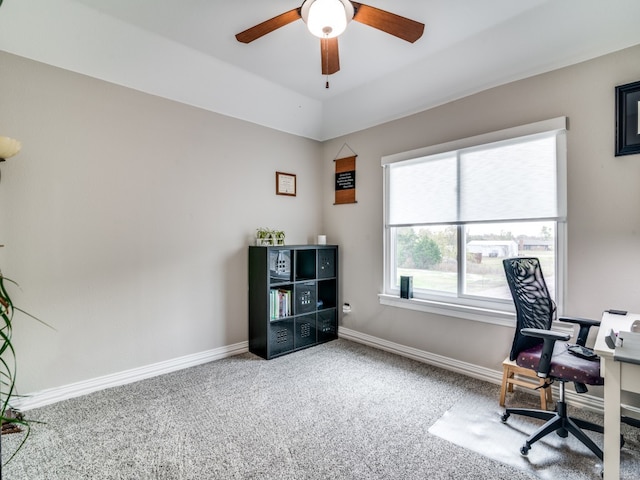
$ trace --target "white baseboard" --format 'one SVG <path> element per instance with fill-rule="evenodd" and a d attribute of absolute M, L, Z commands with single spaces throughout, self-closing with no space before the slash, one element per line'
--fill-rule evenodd
<path fill-rule="evenodd" d="M 127 384 L 161 375 L 247 352 L 248 348 L 248 341 L 243 341 L 235 344 L 177 358 L 129 370 L 63 386 L 44 390 L 26 395 L 12 400 L 12 406 L 20 411 L 24 411 L 48 405 L 64 400 L 81 396 L 104 389 Z"/>
<path fill-rule="evenodd" d="M 358 332 L 341 326 L 338 331 L 340 337 L 422 362 L 478 379 L 499 385 L 502 383 L 502 371 L 490 369 L 451 358 L 416 349 Z M 565 396 L 567 403 L 579 407 L 602 413 L 604 405 L 602 398 L 587 394 L 578 394 L 567 389 Z M 558 390 L 554 385 L 553 390 L 554 398 L 558 398 Z"/>
<path fill-rule="evenodd" d="M 479 379 L 493 383 L 501 384 L 502 378 L 502 372 L 500 372 L 464 362 L 451 358 L 435 354 L 399 344 L 358 332 L 344 327 L 339 327 L 339 334 L 340 337 L 409 358 Z"/>

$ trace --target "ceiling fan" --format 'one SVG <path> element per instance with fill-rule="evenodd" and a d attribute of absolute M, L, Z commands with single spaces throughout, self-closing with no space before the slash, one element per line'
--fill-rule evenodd
<path fill-rule="evenodd" d="M 338 47 L 338 36 L 344 32 L 348 23 L 353 20 L 380 30 L 414 44 L 422 36 L 424 29 L 424 24 L 371 6 L 347 0 L 305 0 L 300 7 L 288 11 L 252 27 L 235 35 L 238 42 L 249 43 L 275 30 L 301 18 L 306 24 L 311 33 L 321 39 L 322 74 L 327 76 L 340 71 Z"/>

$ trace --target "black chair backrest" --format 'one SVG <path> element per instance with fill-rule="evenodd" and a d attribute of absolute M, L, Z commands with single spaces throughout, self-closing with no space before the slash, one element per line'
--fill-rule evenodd
<path fill-rule="evenodd" d="M 538 259 L 533 257 L 504 258 L 503 265 L 516 310 L 517 323 L 515 335 L 510 354 L 510 359 L 515 360 L 520 352 L 544 342 L 541 338 L 523 336 L 520 332 L 522 328 L 550 329 L 555 316 L 555 304 L 552 300 L 546 285 Z"/>

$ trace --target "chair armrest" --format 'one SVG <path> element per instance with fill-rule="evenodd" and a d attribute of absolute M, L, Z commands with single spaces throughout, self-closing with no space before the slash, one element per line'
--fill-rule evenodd
<path fill-rule="evenodd" d="M 525 328 L 521 329 L 521 333 L 526 336 L 530 336 L 544 339 L 546 341 L 568 341 L 571 337 L 571 335 L 567 334 L 544 329 Z"/>
<path fill-rule="evenodd" d="M 567 341 L 572 337 L 568 334 L 562 333 L 549 330 L 541 329 L 525 328 L 521 330 L 522 335 L 535 337 L 543 339 L 543 346 L 537 371 L 537 376 L 541 378 L 545 378 L 548 376 L 551 366 L 551 360 L 556 340 L 557 341 Z"/>
<path fill-rule="evenodd" d="M 580 327 L 576 341 L 577 345 L 585 346 L 589 332 L 591 326 L 599 326 L 601 322 L 597 320 L 575 317 L 561 317 L 557 320 L 564 322 L 576 324 L 580 326 Z"/>

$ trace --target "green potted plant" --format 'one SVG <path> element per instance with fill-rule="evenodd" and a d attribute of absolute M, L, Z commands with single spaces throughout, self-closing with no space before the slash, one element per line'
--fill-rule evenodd
<path fill-rule="evenodd" d="M 273 239 L 271 230 L 266 228 L 261 227 L 256 229 L 256 246 L 268 246 L 273 245 Z"/>
<path fill-rule="evenodd" d="M 25 441 L 28 435 L 28 424 L 20 414 L 10 407 L 10 400 L 14 397 L 16 362 L 16 356 L 12 341 L 13 317 L 15 310 L 21 310 L 14 306 L 12 301 L 6 289 L 5 282 L 16 283 L 6 278 L 0 273 L 0 314 L 1 320 L 0 331 L 0 415 L 2 426 L 2 434 L 10 432 L 20 431 L 20 426 L 27 427 L 27 433 L 22 443 Z"/>
<path fill-rule="evenodd" d="M 12 341 L 14 312 L 19 312 L 36 320 L 45 325 L 49 326 L 41 320 L 22 309 L 15 306 L 7 290 L 6 285 L 8 283 L 18 286 L 16 282 L 4 276 L 0 273 L 0 401 L 0 415 L 2 427 L 2 434 L 22 431 L 22 427 L 26 429 L 26 434 L 16 450 L 7 461 L 11 460 L 17 453 L 27 440 L 30 430 L 30 422 L 18 411 L 11 407 L 11 401 L 15 396 L 16 355 Z M 0 440 L 0 453 L 1 451 L 1 438 Z M 0 466 L 0 479 L 1 477 L 1 464 Z"/>
<path fill-rule="evenodd" d="M 276 245 L 284 245 L 285 243 L 285 235 L 284 231 L 274 231 L 272 232 L 273 238 L 273 244 Z"/>

